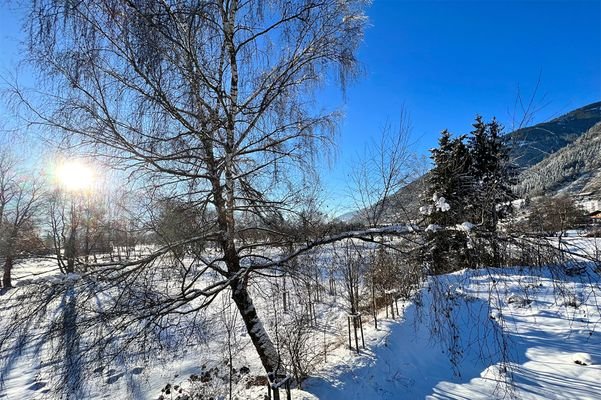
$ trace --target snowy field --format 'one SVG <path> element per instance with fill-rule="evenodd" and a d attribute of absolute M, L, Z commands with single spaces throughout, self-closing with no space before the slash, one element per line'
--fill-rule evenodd
<path fill-rule="evenodd" d="M 428 284 L 412 302 L 399 302 L 400 317 L 388 318 L 382 309 L 377 331 L 370 316 L 364 315 L 365 348 L 360 354 L 348 349 L 345 300 L 340 288 L 336 297 L 324 290 L 315 307 L 316 321 L 304 349 L 314 356 L 310 377 L 303 383 L 303 390 L 293 389 L 293 398 L 335 400 L 370 399 L 479 399 L 502 398 L 538 399 L 601 399 L 601 281 L 594 263 L 584 263 L 566 272 L 565 266 L 471 270 L 466 270 L 430 279 Z M 86 379 L 88 384 L 78 398 L 108 399 L 176 399 L 195 390 L 227 399 L 228 360 L 231 353 L 234 376 L 233 392 L 238 399 L 262 399 L 266 391 L 260 380 L 262 370 L 242 323 L 226 296 L 214 300 L 204 316 L 201 338 L 149 356 L 113 360 L 111 368 L 100 369 Z M 25 346 L 16 345 L 0 355 L 0 399 L 58 399 L 54 386 L 61 380 L 48 356 L 51 351 L 40 336 Z M 268 330 L 285 329 L 289 320 L 303 309 L 303 287 L 290 285 L 290 313 L 282 313 L 279 293 L 281 282 L 256 279 L 253 286 L 258 310 Z M 22 262 L 14 269 L 17 284 L 55 274 L 53 262 L 46 260 Z M 575 251 L 592 253 L 597 247 L 592 239 L 569 238 L 566 245 Z M 225 323 L 232 327 L 229 336 L 223 327 Z"/>

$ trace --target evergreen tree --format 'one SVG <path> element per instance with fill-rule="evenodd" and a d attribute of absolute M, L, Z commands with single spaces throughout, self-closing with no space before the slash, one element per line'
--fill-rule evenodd
<path fill-rule="evenodd" d="M 496 232 L 498 221 L 511 211 L 510 202 L 515 198 L 510 187 L 514 182 L 514 175 L 509 160 L 509 149 L 503 141 L 501 135 L 503 127 L 494 119 L 489 123 L 484 123 L 481 116 L 477 116 L 469 143 L 469 147 L 471 162 L 471 174 L 473 181 L 470 203 L 473 207 L 473 222 L 479 224 L 484 229 L 490 232 Z"/>
<path fill-rule="evenodd" d="M 467 202 L 471 179 L 469 174 L 471 169 L 470 153 L 465 143 L 465 135 L 453 139 L 448 131 L 444 130 L 441 134 L 438 148 L 431 150 L 434 166 L 429 175 L 429 183 L 426 195 L 427 204 L 422 209 L 430 226 L 428 233 L 428 240 L 431 244 L 428 250 L 432 274 L 444 273 L 467 266 L 468 255 L 467 238 L 464 232 L 451 229 L 447 229 L 465 221 Z"/>
<path fill-rule="evenodd" d="M 427 200 L 435 203 L 429 213 L 429 223 L 446 226 L 464 222 L 466 202 L 471 179 L 469 174 L 471 164 L 469 151 L 464 142 L 465 135 L 453 139 L 448 131 L 444 130 L 441 134 L 438 148 L 431 150 L 434 166 L 429 175 L 429 180 Z M 442 210 L 436 204 L 435 198 L 442 199 L 449 205 L 448 210 Z"/>
<path fill-rule="evenodd" d="M 438 147 L 432 150 L 433 169 L 429 173 L 428 188 L 426 195 L 427 205 L 421 209 L 427 216 L 426 220 L 431 226 L 428 233 L 428 239 L 431 244 L 429 252 L 433 273 L 443 273 L 461 268 L 475 265 L 475 259 L 479 265 L 500 265 L 500 253 L 496 239 L 499 220 L 509 214 L 511 210 L 513 175 L 509 160 L 508 149 L 502 138 L 502 126 L 494 119 L 489 123 L 485 123 L 482 117 L 477 116 L 467 144 L 465 134 L 454 139 L 446 129 L 441 134 Z M 478 245 L 473 249 L 469 249 L 467 233 L 456 227 L 464 222 L 469 222 L 478 226 L 478 231 L 482 233 L 478 239 Z"/>
<path fill-rule="evenodd" d="M 500 260 L 497 237 L 498 224 L 500 219 L 505 217 L 511 213 L 511 202 L 514 198 L 511 187 L 514 183 L 514 176 L 509 159 L 509 149 L 504 142 L 501 135 L 503 128 L 494 118 L 490 123 L 484 123 L 482 116 L 477 116 L 469 143 L 469 147 L 471 162 L 472 187 L 468 201 L 471 205 L 471 220 L 479 226 L 481 231 L 486 232 L 488 239 L 483 246 L 479 246 L 480 264 L 499 266 Z M 491 250 L 492 254 L 487 253 Z"/>

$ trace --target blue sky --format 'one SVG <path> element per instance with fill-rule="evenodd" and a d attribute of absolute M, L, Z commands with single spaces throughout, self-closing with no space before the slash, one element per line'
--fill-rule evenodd
<path fill-rule="evenodd" d="M 340 130 L 338 162 L 323 181 L 331 193 L 330 198 L 337 198 L 348 180 L 349 165 L 354 154 L 361 152 L 369 137 L 374 136 L 387 121 L 394 125 L 398 121 L 399 111 L 404 106 L 411 116 L 413 128 L 411 140 L 414 150 L 420 154 L 428 154 L 428 149 L 435 146 L 440 130 L 447 128 L 454 133 L 467 133 L 476 113 L 489 118 L 495 116 L 509 126 L 518 89 L 527 97 L 532 94 L 540 77 L 537 105 L 547 105 L 535 115 L 535 121 L 542 121 L 587 104 L 601 100 L 601 1 L 429 1 L 375 0 L 367 12 L 371 22 L 359 54 L 365 69 L 364 78 L 349 88 L 343 107 L 345 118 Z M 344 102 L 333 91 L 326 94 L 327 101 Z"/>
<path fill-rule="evenodd" d="M 538 103 L 547 105 L 535 116 L 536 121 L 542 121 L 589 103 L 601 100 L 601 0 L 587 1 L 427 1 L 375 0 L 367 11 L 371 26 L 368 30 L 359 54 L 365 72 L 359 80 L 348 88 L 345 99 L 333 88 L 327 88 L 316 97 L 320 106 L 341 108 L 345 115 L 339 130 L 337 158 L 333 168 L 324 170 L 323 181 L 332 208 L 347 207 L 348 203 L 344 197 L 351 161 L 386 122 L 396 125 L 402 106 L 410 114 L 413 127 L 411 141 L 415 152 L 428 155 L 427 150 L 435 145 L 439 132 L 446 127 L 454 133 L 466 133 L 475 115 L 495 116 L 508 125 L 519 86 L 523 96 L 531 95 L 539 78 Z M 18 58 L 19 22 L 16 14 L 6 2 L 0 6 L 0 73 L 14 72 Z"/>

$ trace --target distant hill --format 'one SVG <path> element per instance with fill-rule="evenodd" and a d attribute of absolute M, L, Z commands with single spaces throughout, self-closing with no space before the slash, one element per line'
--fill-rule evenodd
<path fill-rule="evenodd" d="M 601 102 L 596 102 L 563 115 L 548 122 L 541 123 L 533 126 L 520 129 L 505 136 L 512 150 L 511 155 L 513 161 L 519 168 L 526 168 L 535 164 L 569 144 L 573 142 L 581 135 L 597 123 L 601 121 Z"/>
<path fill-rule="evenodd" d="M 390 205 L 391 210 L 387 210 L 384 214 L 384 219 L 393 220 L 405 220 L 414 219 L 419 216 L 419 209 L 422 205 L 422 195 L 425 191 L 428 177 L 428 172 L 391 196 Z"/>
<path fill-rule="evenodd" d="M 510 155 L 513 163 L 522 171 L 516 188 L 521 196 L 534 196 L 544 194 L 555 194 L 561 191 L 567 191 L 576 193 L 598 189 L 601 193 L 601 164 L 599 159 L 601 152 L 599 136 L 599 128 L 601 120 L 601 102 L 597 102 L 572 111 L 553 120 L 517 130 L 504 136 L 511 149 Z M 385 220 L 409 219 L 418 217 L 418 212 L 420 205 L 420 195 L 423 193 L 427 178 L 426 173 L 390 197 L 389 208 L 385 214 Z M 356 211 L 344 215 L 346 221 L 357 220 L 360 213 Z M 579 140 L 578 139 L 588 131 L 586 135 Z M 573 146 L 565 147 L 573 143 Z"/>
<path fill-rule="evenodd" d="M 394 222 L 414 219 L 418 214 L 420 203 L 420 195 L 424 192 L 425 188 L 427 173 L 413 181 L 387 199 L 388 204 L 383 212 L 381 223 L 385 224 L 389 222 Z M 364 208 L 347 212 L 335 218 L 341 222 L 354 223 L 365 223 L 365 216 L 363 212 Z"/>
<path fill-rule="evenodd" d="M 562 148 L 520 174 L 516 188 L 516 192 L 523 197 L 527 195 L 532 197 L 543 195 L 556 195 L 560 193 L 585 194 L 589 197 L 596 198 L 601 198 L 601 123 L 598 123 L 573 142 Z"/>

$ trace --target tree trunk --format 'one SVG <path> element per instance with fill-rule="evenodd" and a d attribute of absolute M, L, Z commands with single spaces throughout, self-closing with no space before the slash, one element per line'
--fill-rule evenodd
<path fill-rule="evenodd" d="M 85 263 L 87 264 L 89 259 L 90 251 L 90 245 L 89 228 L 87 225 L 86 228 L 84 239 L 84 249 Z"/>
<path fill-rule="evenodd" d="M 3 273 L 3 277 L 2 284 L 3 282 L 3 287 L 7 289 L 12 287 L 12 276 L 13 260 L 12 256 L 7 256 L 5 262 Z"/>
<path fill-rule="evenodd" d="M 258 316 L 250 296 L 247 290 L 245 282 L 241 279 L 233 279 L 230 285 L 232 292 L 232 298 L 236 305 L 245 324 L 247 331 L 256 350 L 263 366 L 268 375 L 272 375 L 274 377 L 278 374 L 282 373 L 279 354 L 264 328 Z"/>
<path fill-rule="evenodd" d="M 283 303 L 283 309 L 284 313 L 287 313 L 288 311 L 288 296 L 286 285 L 286 277 L 284 274 L 283 281 L 283 289 L 282 293 Z"/>
<path fill-rule="evenodd" d="M 362 320 L 362 316 L 360 313 L 359 318 L 359 323 L 361 335 L 362 341 L 362 348 L 365 349 L 364 333 L 363 331 Z"/>
<path fill-rule="evenodd" d="M 67 260 L 67 264 L 66 273 L 74 273 L 75 268 L 74 267 L 76 251 L 75 236 L 75 231 L 76 230 L 72 229 L 70 234 L 65 245 L 64 255 Z"/>
<path fill-rule="evenodd" d="M 389 313 L 388 298 L 388 294 L 385 292 L 384 292 L 386 308 L 386 319 L 390 318 L 389 317 Z"/>
<path fill-rule="evenodd" d="M 356 348 L 356 352 L 359 353 L 360 351 L 358 341 L 358 334 L 357 330 L 358 330 L 357 322 L 357 318 L 356 314 L 353 314 L 353 325 L 355 342 Z"/>
<path fill-rule="evenodd" d="M 377 311 L 377 304 L 375 292 L 375 283 L 373 277 L 372 278 L 372 299 L 373 315 L 374 319 L 375 329 L 378 330 Z"/>
<path fill-rule="evenodd" d="M 228 339 L 228 356 L 229 366 L 228 383 L 229 385 L 228 390 L 229 396 L 229 400 L 233 399 L 232 394 L 233 396 L 233 363 L 232 342 L 231 344 L 232 338 L 232 330 L 229 326 L 227 329 Z"/>

